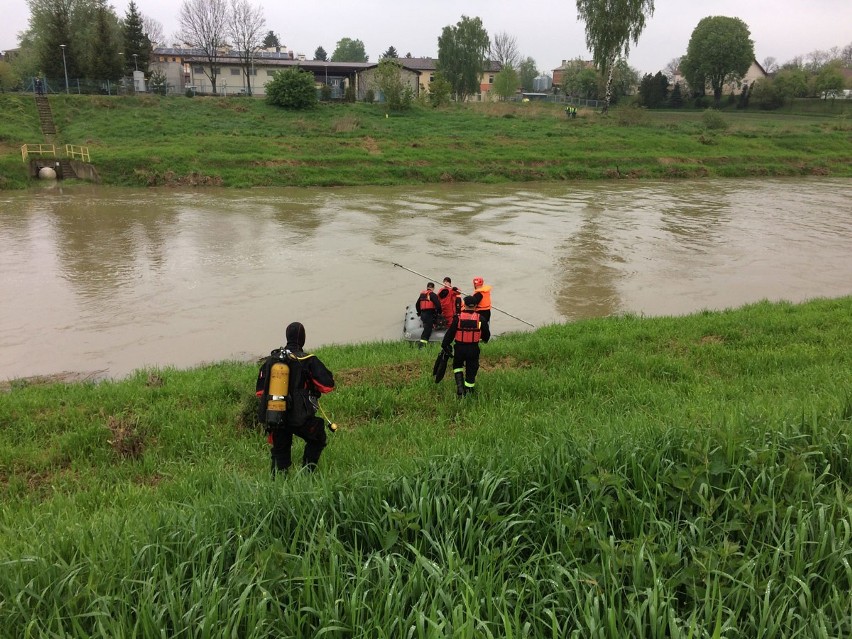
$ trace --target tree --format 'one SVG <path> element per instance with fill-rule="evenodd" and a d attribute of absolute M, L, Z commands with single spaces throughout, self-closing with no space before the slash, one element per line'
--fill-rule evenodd
<path fill-rule="evenodd" d="M 670 98 L 670 106 L 673 108 L 681 108 L 683 105 L 683 100 L 681 88 L 679 81 L 674 86 Z"/>
<path fill-rule="evenodd" d="M 801 69 L 782 69 L 776 73 L 772 83 L 775 91 L 782 101 L 785 99 L 792 99 L 806 96 L 808 91 L 808 77 L 805 71 Z"/>
<path fill-rule="evenodd" d="M 628 55 L 631 42 L 638 43 L 638 39 L 645 26 L 646 18 L 654 14 L 654 0 L 576 0 L 578 17 L 585 22 L 586 42 L 588 48 L 592 51 L 594 63 L 607 78 L 603 113 L 607 112 L 611 97 L 611 88 L 614 68 L 617 58 Z"/>
<path fill-rule="evenodd" d="M 847 68 L 852 67 L 852 42 L 844 47 L 841 51 L 840 58 L 843 64 Z"/>
<path fill-rule="evenodd" d="M 655 75 L 647 74 L 643 77 L 639 85 L 640 105 L 650 108 L 658 108 L 665 105 L 667 98 L 669 81 L 666 75 L 659 71 Z"/>
<path fill-rule="evenodd" d="M 619 58 L 613 66 L 609 76 L 609 80 L 599 73 L 598 78 L 598 96 L 606 95 L 606 85 L 608 80 L 610 87 L 610 103 L 615 104 L 622 97 L 632 94 L 639 84 L 640 78 L 639 72 L 635 69 L 629 66 L 625 58 Z"/>
<path fill-rule="evenodd" d="M 118 25 L 114 14 L 106 5 L 105 0 L 101 0 L 100 5 L 97 10 L 95 20 L 95 36 L 88 52 L 87 69 L 87 76 L 92 79 L 103 80 L 116 80 L 121 77 L 123 72 L 122 68 L 123 64 L 118 54 L 120 49 L 118 41 Z"/>
<path fill-rule="evenodd" d="M 429 91 L 428 95 L 430 104 L 434 107 L 439 107 L 449 103 L 452 91 L 452 87 L 448 81 L 437 71 L 429 85 Z"/>
<path fill-rule="evenodd" d="M 723 87 L 730 82 L 737 82 L 744 76 L 754 59 L 754 48 L 749 29 L 741 19 L 722 16 L 710 16 L 702 19 L 692 33 L 688 46 L 687 53 L 682 62 L 684 74 L 691 87 L 703 95 L 705 87 L 709 84 L 713 91 L 716 107 L 720 104 Z"/>
<path fill-rule="evenodd" d="M 389 109 L 395 111 L 404 110 L 410 108 L 413 97 L 413 91 L 402 79 L 402 66 L 392 57 L 383 57 L 376 68 L 375 77 L 376 88 L 381 92 Z"/>
<path fill-rule="evenodd" d="M 269 30 L 264 37 L 262 45 L 264 49 L 268 49 L 280 47 L 280 41 L 278 35 L 273 32 L 275 31 Z"/>
<path fill-rule="evenodd" d="M 135 2 L 131 0 L 128 7 L 122 27 L 124 62 L 124 69 L 125 73 L 134 71 L 138 67 L 145 71 L 149 68 L 152 45 L 150 38 L 145 32 L 143 20 Z"/>
<path fill-rule="evenodd" d="M 228 19 L 227 0 L 183 0 L 179 14 L 180 38 L 191 47 L 199 50 L 208 63 L 208 68 L 203 69 L 205 74 L 209 79 L 212 87 L 212 93 L 217 94 L 217 78 L 219 73 L 218 62 L 223 48 L 227 46 L 226 36 Z"/>
<path fill-rule="evenodd" d="M 490 48 L 489 36 L 483 27 L 480 18 L 471 18 L 463 16 L 455 26 L 445 26 L 438 40 L 438 59 L 436 69 L 451 86 L 457 100 L 464 101 L 468 96 L 479 92 L 481 76 L 486 68 L 487 61 L 486 56 Z"/>
<path fill-rule="evenodd" d="M 313 74 L 298 67 L 294 67 L 283 71 L 276 72 L 272 79 L 266 86 L 266 99 L 267 103 L 290 109 L 306 109 L 317 105 L 317 97 L 315 83 Z"/>
<path fill-rule="evenodd" d="M 381 56 L 383 58 L 390 58 L 395 59 L 399 58 L 397 51 L 394 46 L 390 46 Z"/>
<path fill-rule="evenodd" d="M 368 57 L 365 51 L 364 43 L 360 40 L 355 40 L 348 38 L 343 38 L 337 42 L 336 48 L 331 57 L 331 61 L 338 62 L 368 62 Z"/>
<path fill-rule="evenodd" d="M 776 58 L 772 56 L 767 56 L 763 61 L 762 66 L 765 72 L 769 75 L 776 73 L 780 69 Z"/>
<path fill-rule="evenodd" d="M 505 66 L 496 74 L 494 82 L 493 89 L 500 99 L 504 100 L 516 94 L 519 86 L 519 76 L 512 66 Z"/>
<path fill-rule="evenodd" d="M 228 18 L 228 35 L 240 61 L 246 83 L 246 90 L 248 95 L 252 95 L 252 81 L 254 73 L 254 58 L 256 53 L 262 46 L 261 34 L 265 24 L 265 20 L 262 7 L 249 5 L 248 0 L 231 0 L 231 9 Z"/>
<path fill-rule="evenodd" d="M 4 61 L 0 60 L 0 92 L 12 90 L 19 88 L 21 84 L 20 78 L 19 78 L 10 64 Z"/>
<path fill-rule="evenodd" d="M 493 40 L 490 51 L 491 60 L 498 63 L 502 68 L 509 67 L 515 69 L 519 67 L 520 56 L 516 42 L 516 38 L 504 31 L 496 34 Z"/>
<path fill-rule="evenodd" d="M 157 45 L 161 45 L 165 43 L 165 37 L 162 23 L 153 18 L 140 14 L 142 16 L 143 32 L 147 37 L 152 48 Z"/>
<path fill-rule="evenodd" d="M 845 89 L 845 79 L 841 69 L 842 67 L 840 60 L 836 60 L 823 67 L 817 75 L 815 81 L 815 89 L 818 95 L 825 99 L 829 97 L 835 97 Z"/>
<path fill-rule="evenodd" d="M 519 63 L 518 72 L 518 80 L 522 89 L 525 91 L 532 91 L 534 88 L 534 82 L 539 74 L 535 60 L 531 57 L 527 57 Z"/>
<path fill-rule="evenodd" d="M 566 96 L 583 99 L 596 99 L 598 95 L 598 80 L 596 71 L 588 63 L 578 58 L 569 62 L 564 66 L 562 76 L 562 89 Z"/>
<path fill-rule="evenodd" d="M 663 71 L 668 76 L 670 83 L 680 72 L 681 58 L 680 56 L 672 58 L 667 64 Z"/>
<path fill-rule="evenodd" d="M 750 98 L 755 101 L 760 108 L 764 110 L 772 110 L 780 108 L 783 104 L 784 98 L 777 89 L 775 81 L 770 78 L 764 78 L 755 82 L 751 88 L 750 94 Z"/>
<path fill-rule="evenodd" d="M 314 54 L 314 60 L 319 61 L 327 61 L 328 59 L 327 54 L 325 50 L 322 46 L 318 46 Z"/>

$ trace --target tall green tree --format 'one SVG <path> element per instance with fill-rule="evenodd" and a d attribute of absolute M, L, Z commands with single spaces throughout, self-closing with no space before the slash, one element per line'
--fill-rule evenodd
<path fill-rule="evenodd" d="M 519 83 L 524 91 L 532 91 L 534 87 L 534 83 L 535 79 L 539 74 L 535 60 L 531 57 L 527 57 L 520 62 L 518 69 Z"/>
<path fill-rule="evenodd" d="M 152 44 L 145 30 L 142 16 L 139 12 L 136 3 L 132 0 L 128 6 L 122 26 L 124 61 L 124 69 L 125 73 L 134 71 L 137 67 L 144 72 L 148 71 L 152 49 Z"/>
<path fill-rule="evenodd" d="M 337 42 L 336 48 L 331 57 L 331 61 L 338 62 L 368 62 L 368 57 L 366 53 L 364 44 L 361 40 L 348 38 L 343 38 Z"/>
<path fill-rule="evenodd" d="M 490 49 L 490 39 L 479 18 L 471 18 L 463 16 L 455 26 L 445 26 L 438 40 L 438 53 L 437 70 L 450 85 L 457 100 L 464 101 L 468 96 L 479 92 L 481 76 L 487 68 L 487 55 Z"/>
<path fill-rule="evenodd" d="M 318 46 L 314 54 L 314 60 L 319 61 L 328 61 L 327 53 L 322 46 Z"/>
<path fill-rule="evenodd" d="M 107 7 L 105 0 L 101 1 L 96 13 L 94 37 L 88 50 L 87 67 L 87 77 L 100 81 L 107 80 L 114 81 L 123 75 L 123 62 L 119 54 L 121 49 L 118 23 L 112 9 Z"/>
<path fill-rule="evenodd" d="M 390 58 L 395 59 L 400 58 L 397 51 L 394 46 L 390 46 L 381 56 L 383 58 Z"/>
<path fill-rule="evenodd" d="M 719 16 L 710 16 L 702 19 L 693 31 L 689 42 L 686 56 L 681 60 L 681 69 L 691 88 L 702 95 L 707 85 L 711 86 L 716 106 L 720 105 L 723 88 L 726 84 L 739 81 L 746 73 L 754 58 L 754 45 L 747 25 L 738 18 Z"/>
<path fill-rule="evenodd" d="M 654 14 L 654 0 L 576 0 L 578 17 L 585 22 L 586 43 L 593 56 L 594 63 L 606 78 L 605 100 L 602 112 L 606 113 L 611 99 L 611 89 L 614 67 L 619 57 L 628 55 L 631 43 L 636 44 L 640 35 L 644 29 L 647 18 Z"/>

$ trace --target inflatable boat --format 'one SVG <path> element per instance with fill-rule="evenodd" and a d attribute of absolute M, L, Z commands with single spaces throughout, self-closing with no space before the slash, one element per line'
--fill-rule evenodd
<path fill-rule="evenodd" d="M 421 318 L 417 316 L 415 306 L 410 304 L 405 310 L 403 330 L 403 338 L 410 342 L 419 342 L 423 329 Z M 441 342 L 445 335 L 447 328 L 442 315 L 438 315 L 438 323 L 433 328 L 432 334 L 430 335 L 429 342 Z"/>

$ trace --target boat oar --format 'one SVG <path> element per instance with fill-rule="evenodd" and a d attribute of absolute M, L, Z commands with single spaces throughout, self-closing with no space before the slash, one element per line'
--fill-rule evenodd
<path fill-rule="evenodd" d="M 402 265 L 397 263 L 391 263 L 395 266 L 398 267 L 431 281 L 437 282 L 442 280 L 438 278 L 432 278 Z M 491 308 L 517 320 L 534 328 L 536 327 L 531 323 L 507 312 L 497 307 L 492 304 Z M 460 293 L 464 296 L 464 292 Z"/>

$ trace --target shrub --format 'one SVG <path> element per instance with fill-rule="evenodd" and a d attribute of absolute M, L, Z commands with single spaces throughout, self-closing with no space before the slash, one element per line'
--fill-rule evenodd
<path fill-rule="evenodd" d="M 350 103 L 354 103 L 356 100 L 356 93 L 354 84 L 349 83 L 347 86 L 344 93 L 344 101 Z"/>
<path fill-rule="evenodd" d="M 365 100 L 368 104 L 372 104 L 375 100 L 375 94 L 373 89 L 368 89 L 365 94 Z"/>
<path fill-rule="evenodd" d="M 304 109 L 314 107 L 317 102 L 317 95 L 313 74 L 297 67 L 277 72 L 266 86 L 267 95 L 266 99 L 267 103 L 289 109 Z"/>
<path fill-rule="evenodd" d="M 329 101 L 332 95 L 332 91 L 331 87 L 327 84 L 322 84 L 320 92 L 321 96 L 321 100 L 325 101 Z"/>
<path fill-rule="evenodd" d="M 704 127 L 708 130 L 724 130 L 728 128 L 728 123 L 718 110 L 712 109 L 706 109 L 702 115 L 702 120 Z"/>

